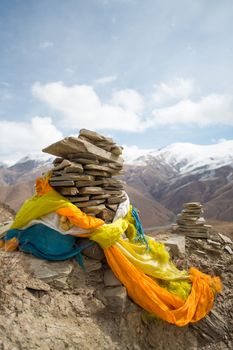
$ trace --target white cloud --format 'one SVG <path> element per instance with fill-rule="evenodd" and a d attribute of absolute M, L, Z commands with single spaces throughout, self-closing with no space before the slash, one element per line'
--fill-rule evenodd
<path fill-rule="evenodd" d="M 134 111 L 135 113 L 139 113 L 143 112 L 144 106 L 144 101 L 142 97 L 139 93 L 134 90 L 130 89 L 126 89 L 128 90 L 124 90 L 118 91 L 113 94 L 111 102 L 115 105 L 123 108 L 130 111 Z"/>
<path fill-rule="evenodd" d="M 156 85 L 155 86 L 155 91 L 152 95 L 152 101 L 156 104 L 158 104 L 170 102 L 179 99 L 186 99 L 194 93 L 194 83 L 192 79 L 177 78 L 177 79 L 172 80 L 167 82 L 161 82 L 160 84 Z"/>
<path fill-rule="evenodd" d="M 94 83 L 97 84 L 105 84 L 110 83 L 117 80 L 117 76 L 113 75 L 112 76 L 108 76 L 104 77 L 94 80 Z"/>
<path fill-rule="evenodd" d="M 112 103 L 103 103 L 98 96 L 92 86 L 86 85 L 74 85 L 69 87 L 64 85 L 62 82 L 54 82 L 43 85 L 39 83 L 35 83 L 32 88 L 32 94 L 48 104 L 53 109 L 63 114 L 61 120 L 61 124 L 68 129 L 76 129 L 84 127 L 94 129 L 107 129 L 131 131 L 143 131 L 147 126 L 147 122 L 143 122 L 140 116 L 137 112 L 141 109 L 142 102 L 142 98 L 138 93 L 131 90 L 124 90 L 115 94 L 114 94 Z M 126 100 L 128 97 L 128 103 Z"/>
<path fill-rule="evenodd" d="M 50 48 L 54 46 L 54 43 L 50 41 L 43 41 L 45 42 L 41 42 L 39 45 L 39 49 L 43 49 L 41 50 L 45 49 Z"/>
<path fill-rule="evenodd" d="M 202 127 L 204 126 L 220 124 L 233 125 L 233 100 L 231 96 L 225 95 L 212 94 L 207 96 L 203 97 L 197 101 L 193 101 L 190 99 L 182 100 L 177 103 L 170 106 L 162 108 L 154 109 L 152 113 L 154 118 L 151 125 L 157 126 L 155 125 L 189 124 L 196 124 Z"/>
<path fill-rule="evenodd" d="M 193 84 L 191 79 L 179 79 L 160 84 L 157 88 L 157 96 L 152 103 L 135 90 L 127 89 L 114 92 L 109 101 L 103 102 L 91 85 L 79 85 L 67 86 L 62 82 L 54 82 L 46 84 L 35 83 L 32 88 L 32 92 L 34 96 L 47 103 L 50 108 L 60 113 L 58 121 L 60 125 L 68 130 L 76 130 L 84 127 L 92 129 L 107 129 L 134 132 L 141 132 L 150 127 L 153 128 L 164 125 L 169 125 L 172 127 L 177 127 L 182 124 L 186 125 L 191 124 L 195 124 L 202 127 L 219 124 L 228 125 L 233 125 L 233 99 L 230 95 L 218 94 L 210 94 L 197 99 Z"/>
<path fill-rule="evenodd" d="M 22 122 L 4 121 L 0 121 L 0 149 L 1 151 L 0 156 L 0 160 L 10 162 L 15 161 L 29 153 L 38 152 L 43 148 L 51 143 L 57 141 L 63 137 L 61 132 L 53 125 L 51 118 L 47 117 L 39 117 L 37 116 L 32 118 L 30 122 Z"/>

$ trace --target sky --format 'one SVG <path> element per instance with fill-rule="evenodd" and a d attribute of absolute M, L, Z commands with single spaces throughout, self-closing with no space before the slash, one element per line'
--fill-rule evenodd
<path fill-rule="evenodd" d="M 80 128 L 88 128 L 112 137 L 131 152 L 141 152 L 141 149 L 156 149 L 178 142 L 189 142 L 197 144 L 211 144 L 233 139 L 233 0 L 102 0 L 0 0 L 0 162 L 12 162 L 29 153 L 38 152 L 47 145 L 69 135 L 77 135 Z"/>

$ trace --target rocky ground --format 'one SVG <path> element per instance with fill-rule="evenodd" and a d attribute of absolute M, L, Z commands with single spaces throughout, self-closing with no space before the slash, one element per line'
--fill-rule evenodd
<path fill-rule="evenodd" d="M 121 349 L 144 350 L 148 349 L 165 350 L 185 349 L 196 350 L 226 350 L 232 348 L 232 324 L 233 314 L 232 309 L 232 243 L 224 242 L 228 239 L 220 236 L 213 230 L 209 241 L 205 240 L 186 238 L 186 250 L 183 254 L 180 249 L 171 244 L 170 251 L 176 264 L 182 268 L 196 266 L 205 272 L 220 275 L 223 283 L 223 291 L 217 298 L 214 309 L 206 319 L 192 326 L 179 328 L 161 321 L 146 317 L 142 310 L 128 299 L 125 290 L 113 276 L 105 261 L 101 261 L 85 258 L 85 271 L 74 261 L 48 263 L 19 252 L 0 254 L 0 350 L 35 349 L 50 350 L 81 349 Z M 161 232 L 156 238 L 167 237 L 169 232 Z"/>

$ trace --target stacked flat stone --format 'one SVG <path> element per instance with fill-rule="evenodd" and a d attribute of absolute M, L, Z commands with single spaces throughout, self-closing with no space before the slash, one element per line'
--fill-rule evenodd
<path fill-rule="evenodd" d="M 178 232 L 184 235 L 189 237 L 202 238 L 208 238 L 209 236 L 209 231 L 211 227 L 210 225 L 206 225 L 205 222 L 206 222 L 203 216 L 204 211 L 203 210 L 203 206 L 198 202 L 189 202 L 191 203 L 186 203 L 183 205 L 183 209 L 181 213 L 177 215 L 176 228 L 176 232 Z"/>
<path fill-rule="evenodd" d="M 121 156 L 122 152 L 122 147 L 118 146 L 112 139 L 86 129 L 81 129 L 78 137 L 68 137 L 47 147 L 42 151 L 57 156 L 53 163 L 54 167 L 51 170 L 52 175 L 49 182 L 54 189 L 67 198 L 75 205 L 87 214 L 101 218 L 107 223 L 112 222 L 119 204 L 125 200 L 124 183 L 114 176 L 122 175 L 123 161 Z"/>

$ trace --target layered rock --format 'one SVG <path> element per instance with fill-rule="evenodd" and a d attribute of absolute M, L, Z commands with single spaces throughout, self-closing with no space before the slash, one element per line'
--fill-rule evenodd
<path fill-rule="evenodd" d="M 189 202 L 191 203 L 186 203 L 183 205 L 183 209 L 181 213 L 177 215 L 177 219 L 176 223 L 173 227 L 175 231 L 182 234 L 186 236 L 200 238 L 208 238 L 209 236 L 209 231 L 211 227 L 210 225 L 206 225 L 205 222 L 206 222 L 203 216 L 204 211 L 203 210 L 203 206 L 198 202 Z"/>
<path fill-rule="evenodd" d="M 122 147 L 118 146 L 112 139 L 86 129 L 81 129 L 78 137 L 68 137 L 45 148 L 44 152 L 58 156 L 53 163 L 54 166 L 51 171 L 50 185 L 61 194 L 69 199 L 74 204 L 88 214 L 94 216 L 102 218 L 106 222 L 111 222 L 115 215 L 118 205 L 126 199 L 123 182 L 113 176 L 118 176 L 122 174 L 123 160 L 121 156 L 122 152 Z"/>

